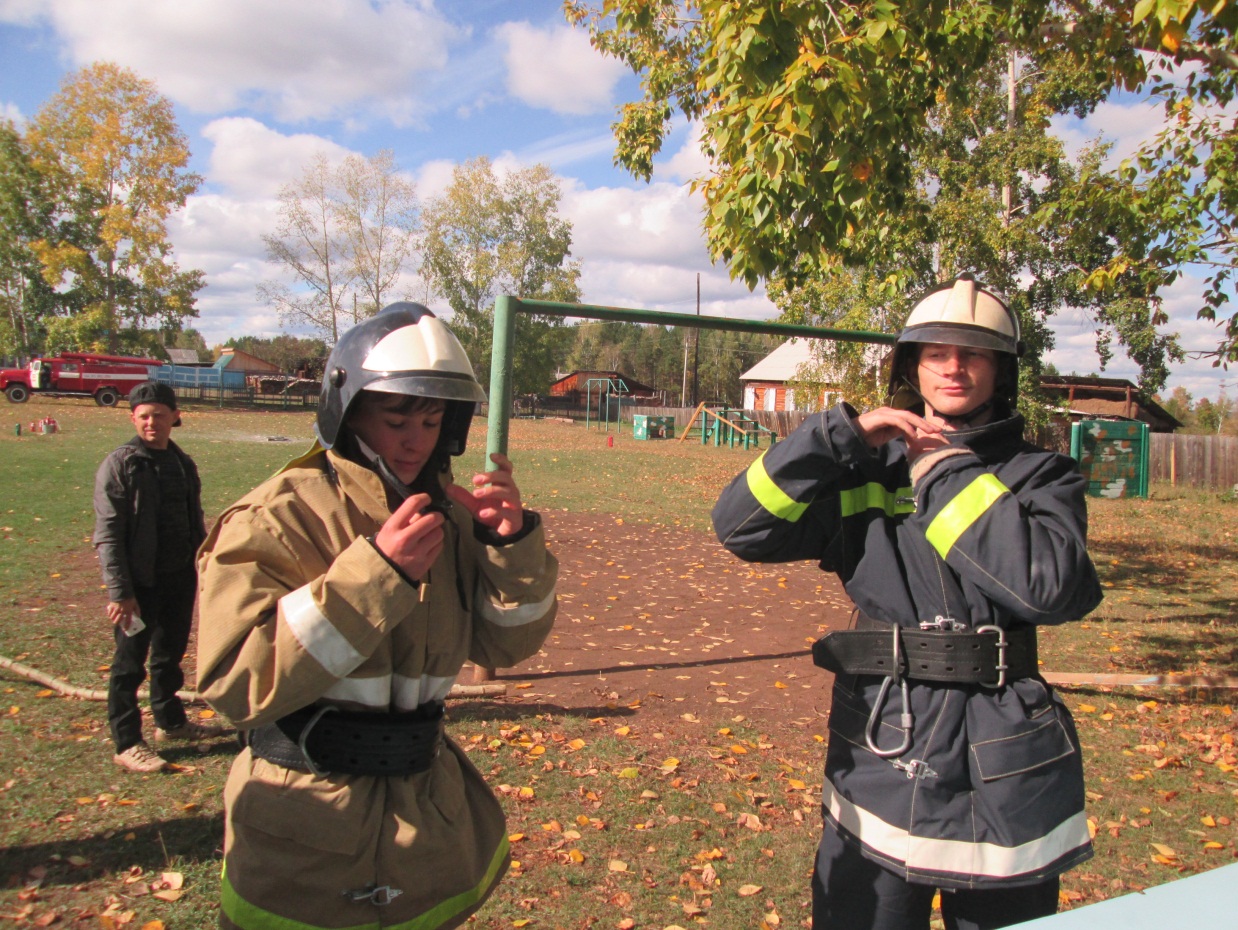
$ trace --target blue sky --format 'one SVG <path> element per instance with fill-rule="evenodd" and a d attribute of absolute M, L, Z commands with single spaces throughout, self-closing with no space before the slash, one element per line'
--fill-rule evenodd
<path fill-rule="evenodd" d="M 260 236 L 274 230 L 276 195 L 318 151 L 332 158 L 391 149 L 423 199 L 442 191 L 455 164 L 486 154 L 500 167 L 546 163 L 559 177 L 564 195 L 560 211 L 574 223 L 573 256 L 582 262 L 584 299 L 590 303 L 682 311 L 694 309 L 700 273 L 703 314 L 764 320 L 777 314 L 763 293 L 730 281 L 725 268 L 711 266 L 700 229 L 701 205 L 686 184 L 707 167 L 686 124 L 669 138 L 652 183 L 638 182 L 612 166 L 611 124 L 617 104 L 636 96 L 635 80 L 616 62 L 594 53 L 582 32 L 566 26 L 557 0 L 0 0 L 0 115 L 21 123 L 56 91 L 64 75 L 95 60 L 111 60 L 153 80 L 173 102 L 205 184 L 170 228 L 180 265 L 207 271 L 195 325 L 212 345 L 241 334 L 276 335 L 280 322 L 254 295 L 257 283 L 280 272 L 266 262 Z M 1104 106 L 1088 123 L 1064 122 L 1060 132 L 1075 145 L 1103 133 L 1114 141 L 1117 158 L 1154 129 L 1158 118 L 1137 104 Z M 1058 349 L 1049 357 L 1064 373 L 1097 371 L 1090 323 L 1079 313 L 1065 312 L 1056 326 Z M 1188 350 L 1213 348 L 1219 338 L 1213 326 L 1193 319 L 1200 283 L 1186 278 L 1167 296 L 1171 324 Z M 1216 397 L 1227 374 L 1202 360 L 1174 367 L 1169 387 L 1181 384 L 1198 397 Z M 1135 367 L 1116 358 L 1105 375 L 1132 377 Z"/>

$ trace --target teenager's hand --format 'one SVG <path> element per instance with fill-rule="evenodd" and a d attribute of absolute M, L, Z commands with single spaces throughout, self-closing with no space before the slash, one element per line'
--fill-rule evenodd
<path fill-rule="evenodd" d="M 490 458 L 497 470 L 474 475 L 472 481 L 475 489 L 471 491 L 453 484 L 447 486 L 446 490 L 449 498 L 469 511 L 473 518 L 502 536 L 514 535 L 523 528 L 523 511 L 520 493 L 513 476 L 514 467 L 510 459 L 500 453 L 491 453 Z"/>
<path fill-rule="evenodd" d="M 926 438 L 941 432 L 941 427 L 909 411 L 887 407 L 883 407 L 862 414 L 854 420 L 854 424 L 871 448 L 879 448 L 892 440 L 901 436 L 907 440 L 909 445 L 922 437 Z"/>
<path fill-rule="evenodd" d="M 374 538 L 374 544 L 390 561 L 399 566 L 406 576 L 416 581 L 422 580 L 442 550 L 445 536 L 442 528 L 445 518 L 440 512 L 420 513 L 432 501 L 428 494 L 420 493 L 409 496 L 388 519 Z"/>

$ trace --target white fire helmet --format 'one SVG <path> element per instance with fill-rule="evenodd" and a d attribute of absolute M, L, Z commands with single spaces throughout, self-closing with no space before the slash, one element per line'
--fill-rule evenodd
<path fill-rule="evenodd" d="M 1002 298 L 976 282 L 972 274 L 962 274 L 956 279 L 929 292 L 913 308 L 898 338 L 891 363 L 888 401 L 892 406 L 905 408 L 917 402 L 918 398 L 908 381 L 908 366 L 917 355 L 915 346 L 928 343 L 989 349 L 999 353 L 997 394 L 1013 406 L 1017 399 L 1018 359 L 1024 351 L 1018 318 Z"/>
<path fill-rule="evenodd" d="M 324 372 L 315 432 L 325 449 L 335 446 L 350 409 L 362 390 L 441 399 L 447 402 L 439 446 L 450 455 L 460 455 L 465 449 L 469 427 L 478 403 L 486 401 L 486 394 L 478 383 L 463 347 L 443 322 L 421 304 L 402 302 L 391 305 L 344 333 L 332 351 Z"/>

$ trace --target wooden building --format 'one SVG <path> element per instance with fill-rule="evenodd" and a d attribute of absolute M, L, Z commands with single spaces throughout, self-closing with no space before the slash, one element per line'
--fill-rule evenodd
<path fill-rule="evenodd" d="M 550 385 L 549 393 L 552 397 L 563 398 L 565 402 L 577 406 L 583 406 L 586 400 L 586 395 L 598 396 L 600 390 L 601 394 L 607 394 L 606 382 L 621 383 L 626 389 L 622 396 L 640 402 L 663 401 L 664 392 L 636 380 L 617 371 L 577 370 L 559 378 Z M 612 387 L 611 393 L 616 393 Z"/>
<path fill-rule="evenodd" d="M 1125 419 L 1146 422 L 1153 433 L 1171 433 L 1184 425 L 1153 400 L 1141 396 L 1136 385 L 1129 380 L 1097 377 L 1045 375 L 1041 380 L 1041 389 L 1050 399 L 1061 406 L 1072 423 L 1085 419 Z"/>

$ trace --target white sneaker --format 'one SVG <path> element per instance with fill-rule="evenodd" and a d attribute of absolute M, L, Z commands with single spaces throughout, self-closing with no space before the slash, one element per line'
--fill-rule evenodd
<path fill-rule="evenodd" d="M 144 742 L 140 741 L 122 752 L 114 755 L 113 760 L 115 764 L 132 772 L 143 773 L 161 772 L 168 768 L 168 763 L 156 753 Z"/>

